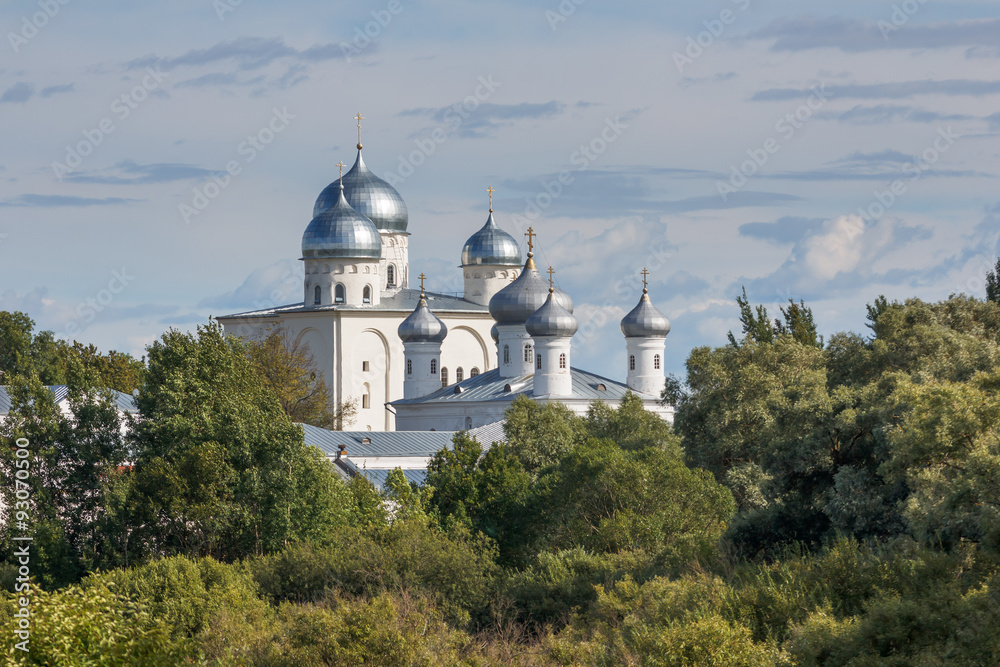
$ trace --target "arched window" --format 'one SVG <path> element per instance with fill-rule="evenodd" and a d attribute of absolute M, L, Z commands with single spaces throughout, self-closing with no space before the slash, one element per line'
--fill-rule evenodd
<path fill-rule="evenodd" d="M 407 373 L 408 375 L 412 375 L 413 370 L 412 369 L 412 359 L 407 359 L 406 365 L 407 367 Z M 433 360 L 432 362 L 432 368 L 433 366 Z"/>
<path fill-rule="evenodd" d="M 532 346 L 529 344 L 524 345 L 524 361 L 529 363 L 532 361 L 533 353 Z"/>
<path fill-rule="evenodd" d="M 430 364 L 430 371 L 432 375 L 436 375 L 437 373 L 437 359 L 431 359 Z"/>
<path fill-rule="evenodd" d="M 634 371 L 636 366 L 635 357 L 634 355 L 630 355 L 629 360 L 629 369 L 630 371 Z"/>
<path fill-rule="evenodd" d="M 537 356 L 536 354 L 536 369 L 541 371 L 542 367 L 542 355 L 538 354 Z"/>
<path fill-rule="evenodd" d="M 442 387 L 448 387 L 448 370 L 445 366 L 441 368 L 441 373 Z"/>
<path fill-rule="evenodd" d="M 395 286 L 395 269 L 394 265 L 389 265 L 387 268 L 387 284 L 390 288 Z"/>
<path fill-rule="evenodd" d="M 510 364 L 510 351 L 508 345 L 504 345 L 503 352 L 503 364 Z"/>
<path fill-rule="evenodd" d="M 559 359 L 559 368 L 562 369 L 566 369 L 567 365 L 566 355 L 565 353 L 561 353 Z"/>
<path fill-rule="evenodd" d="M 370 409 L 371 405 L 370 384 L 365 383 L 364 388 L 364 392 L 362 396 L 362 409 Z"/>
<path fill-rule="evenodd" d="M 470 375 L 469 373 L 470 378 L 476 377 L 480 374 L 480 370 L 476 367 L 473 367 L 470 371 Z"/>
<path fill-rule="evenodd" d="M 661 369 L 661 358 L 659 354 L 658 354 L 654 356 L 654 369 L 659 370 Z"/>
<path fill-rule="evenodd" d="M 345 303 L 346 297 L 346 292 L 345 288 L 343 284 L 337 284 L 335 287 L 335 295 L 334 302 L 337 304 L 341 304 Z"/>
<path fill-rule="evenodd" d="M 465 430 L 470 430 L 472 427 L 472 418 L 470 417 L 466 417 L 465 424 Z"/>
<path fill-rule="evenodd" d="M 458 367 L 456 370 L 456 382 L 459 383 L 463 381 L 464 379 L 464 371 L 462 367 Z"/>
<path fill-rule="evenodd" d="M 321 305 L 321 288 L 318 284 L 314 289 L 314 305 Z"/>
<path fill-rule="evenodd" d="M 372 294 L 370 286 L 365 286 L 363 293 L 363 304 L 371 304 L 371 296 Z"/>

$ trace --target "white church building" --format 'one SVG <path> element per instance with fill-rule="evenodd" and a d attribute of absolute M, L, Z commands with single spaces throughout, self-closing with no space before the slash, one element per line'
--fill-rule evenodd
<path fill-rule="evenodd" d="M 572 337 L 577 329 L 571 297 L 540 276 L 533 259 L 533 233 L 529 228 L 527 260 L 523 262 L 520 245 L 494 221 L 492 203 L 486 223 L 468 239 L 460 255 L 465 294 L 458 298 L 410 286 L 409 221 L 406 205 L 396 189 L 370 171 L 364 161 L 360 140 L 354 166 L 320 193 L 300 244 L 305 270 L 302 303 L 218 317 L 227 333 L 257 338 L 278 327 L 309 348 L 335 402 L 357 401 L 355 422 L 344 426 L 351 431 L 453 431 L 479 428 L 502 420 L 507 406 L 518 396 L 563 403 L 580 415 L 597 399 L 615 406 L 629 390 L 643 398 L 647 408 L 672 421 L 673 409 L 658 402 L 665 381 L 663 358 L 670 322 L 654 307 L 645 289 L 638 305 L 621 321 L 628 357 L 627 382 L 618 382 L 571 367 Z"/>

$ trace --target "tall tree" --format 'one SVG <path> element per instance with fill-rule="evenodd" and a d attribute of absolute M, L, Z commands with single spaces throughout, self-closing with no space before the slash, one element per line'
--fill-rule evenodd
<path fill-rule="evenodd" d="M 246 341 L 250 359 L 269 387 L 276 395 L 284 411 L 293 421 L 335 430 L 343 430 L 344 426 L 351 423 L 357 411 L 357 400 L 353 399 L 334 405 L 322 375 L 308 346 L 291 338 L 285 329 L 278 328 L 269 332 L 263 339 Z"/>
<path fill-rule="evenodd" d="M 347 524 L 348 492 L 320 451 L 304 445 L 302 429 L 291 422 L 271 389 L 254 368 L 245 345 L 237 338 L 225 336 L 220 325 L 213 323 L 190 334 L 172 330 L 148 348 L 150 366 L 137 399 L 140 414 L 130 441 L 136 453 L 133 501 L 141 520 L 140 532 L 149 552 L 212 556 L 227 560 L 271 552 L 295 540 L 324 540 L 337 527 Z"/>

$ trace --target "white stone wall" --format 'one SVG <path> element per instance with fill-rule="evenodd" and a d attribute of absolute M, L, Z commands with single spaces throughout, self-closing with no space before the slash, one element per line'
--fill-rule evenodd
<path fill-rule="evenodd" d="M 362 306 L 367 305 L 378 306 L 383 288 L 383 279 L 380 275 L 380 261 L 326 259 L 305 259 L 304 302 L 308 307 L 316 305 L 324 306 L 335 305 L 338 284 L 344 287 L 344 305 Z M 315 303 L 316 291 L 319 287 L 320 303 Z M 368 303 L 365 302 L 365 287 L 368 287 Z"/>
<path fill-rule="evenodd" d="M 664 359 L 665 345 L 665 337 L 658 338 L 626 338 L 627 386 L 635 392 L 652 396 L 659 397 L 665 385 Z M 659 369 L 655 368 L 657 355 L 659 359 Z"/>
<path fill-rule="evenodd" d="M 358 407 L 357 418 L 344 428 L 379 431 L 395 430 L 395 415 L 386 404 L 404 397 L 405 349 L 396 332 L 399 325 L 411 312 L 348 310 L 323 310 L 288 313 L 269 318 L 227 319 L 222 321 L 227 333 L 252 337 L 264 336 L 269 328 L 279 326 L 286 329 L 291 339 L 308 345 L 336 404 L 356 398 Z M 492 343 L 489 332 L 494 320 L 486 313 L 439 313 L 450 331 L 441 350 L 441 369 L 449 368 L 449 383 L 454 383 L 456 369 L 462 366 L 465 377 L 469 377 L 472 367 L 484 372 L 493 368 Z"/>

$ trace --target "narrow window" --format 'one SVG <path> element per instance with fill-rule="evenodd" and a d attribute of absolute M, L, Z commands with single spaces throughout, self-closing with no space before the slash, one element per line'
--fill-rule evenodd
<path fill-rule="evenodd" d="M 407 373 L 408 375 L 412 375 L 412 359 L 407 359 Z M 433 359 L 432 361 L 432 373 L 433 371 Z"/>
<path fill-rule="evenodd" d="M 542 355 L 538 354 L 537 356 L 536 354 L 536 369 L 541 371 L 542 367 Z"/>
<path fill-rule="evenodd" d="M 567 366 L 566 361 L 566 355 L 565 353 L 561 353 L 559 359 L 559 368 L 562 369 L 566 369 Z"/>
<path fill-rule="evenodd" d="M 346 297 L 346 292 L 345 288 L 343 284 L 337 284 L 335 287 L 335 296 L 334 303 L 341 304 L 345 303 Z"/>
<path fill-rule="evenodd" d="M 465 429 L 469 431 L 472 427 L 472 418 L 470 417 L 466 417 L 465 424 Z"/>
<path fill-rule="evenodd" d="M 394 265 L 389 265 L 387 268 L 387 283 L 389 287 L 395 287 L 395 269 Z"/>
<path fill-rule="evenodd" d="M 436 375 L 437 373 L 437 360 L 435 359 L 431 359 L 430 364 L 430 371 L 432 375 Z"/>
<path fill-rule="evenodd" d="M 448 370 L 446 367 L 442 367 L 441 372 L 442 387 L 448 387 Z"/>
<path fill-rule="evenodd" d="M 476 367 L 473 367 L 470 371 L 470 375 L 469 373 L 470 378 L 476 377 L 480 374 L 480 370 Z"/>
<path fill-rule="evenodd" d="M 464 379 L 464 371 L 462 367 L 458 367 L 456 370 L 456 382 L 459 383 L 463 381 Z"/>
<path fill-rule="evenodd" d="M 371 286 L 365 286 L 363 293 L 363 304 L 371 304 Z"/>
<path fill-rule="evenodd" d="M 317 285 L 314 289 L 314 305 L 321 305 L 321 287 Z"/>
<path fill-rule="evenodd" d="M 503 362 L 505 365 L 510 363 L 510 351 L 508 345 L 504 345 L 503 352 Z"/>
<path fill-rule="evenodd" d="M 368 372 L 370 369 L 369 361 L 363 361 L 362 364 L 362 368 L 363 372 Z"/>
<path fill-rule="evenodd" d="M 634 371 L 636 366 L 635 360 L 635 356 L 634 355 L 630 355 L 629 360 L 629 369 L 630 371 Z"/>
<path fill-rule="evenodd" d="M 533 355 L 532 346 L 529 344 L 524 346 L 524 361 L 530 363 L 532 360 Z"/>
<path fill-rule="evenodd" d="M 654 369 L 659 370 L 661 369 L 661 358 L 659 354 L 658 354 L 654 356 Z"/>

